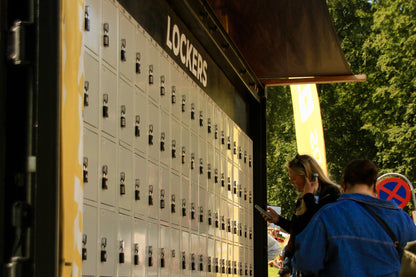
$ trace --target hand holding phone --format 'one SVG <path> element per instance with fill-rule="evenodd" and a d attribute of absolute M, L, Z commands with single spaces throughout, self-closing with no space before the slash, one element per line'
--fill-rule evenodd
<path fill-rule="evenodd" d="M 269 220 L 273 218 L 266 212 L 268 211 L 266 211 L 261 207 L 257 204 L 255 204 L 255 208 L 263 215 L 266 216 Z"/>

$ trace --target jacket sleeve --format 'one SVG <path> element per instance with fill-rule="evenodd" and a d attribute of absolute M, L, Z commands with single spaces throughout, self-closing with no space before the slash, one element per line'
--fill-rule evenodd
<path fill-rule="evenodd" d="M 284 230 L 290 234 L 292 233 L 292 221 L 286 219 L 282 217 L 279 217 L 279 221 L 278 221 L 277 225 L 284 229 Z"/>

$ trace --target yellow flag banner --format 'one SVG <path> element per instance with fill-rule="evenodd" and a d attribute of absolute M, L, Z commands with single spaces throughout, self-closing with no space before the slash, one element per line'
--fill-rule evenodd
<path fill-rule="evenodd" d="M 296 134 L 298 153 L 301 154 L 308 154 L 315 158 L 323 170 L 325 174 L 327 174 L 326 153 L 323 132 L 321 114 L 317 89 L 315 84 L 307 84 L 305 85 L 290 85 L 291 91 L 294 115 Z"/>

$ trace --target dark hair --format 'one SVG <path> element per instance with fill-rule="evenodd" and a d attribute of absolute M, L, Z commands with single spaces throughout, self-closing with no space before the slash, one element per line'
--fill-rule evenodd
<path fill-rule="evenodd" d="M 357 184 L 364 184 L 370 187 L 374 185 L 377 181 L 378 169 L 370 160 L 366 159 L 358 159 L 352 161 L 348 164 L 344 170 L 344 174 L 343 181 L 346 186 L 351 187 Z"/>

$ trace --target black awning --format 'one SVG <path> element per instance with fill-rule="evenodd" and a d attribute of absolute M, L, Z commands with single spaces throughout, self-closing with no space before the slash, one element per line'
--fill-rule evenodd
<path fill-rule="evenodd" d="M 273 84 L 286 79 L 303 77 L 320 78 L 326 78 L 327 82 L 335 82 L 365 80 L 365 75 L 353 75 L 342 50 L 325 0 L 263 0 L 253 1 L 231 0 L 207 0 L 227 32 L 250 66 L 260 81 L 265 84 Z"/>

